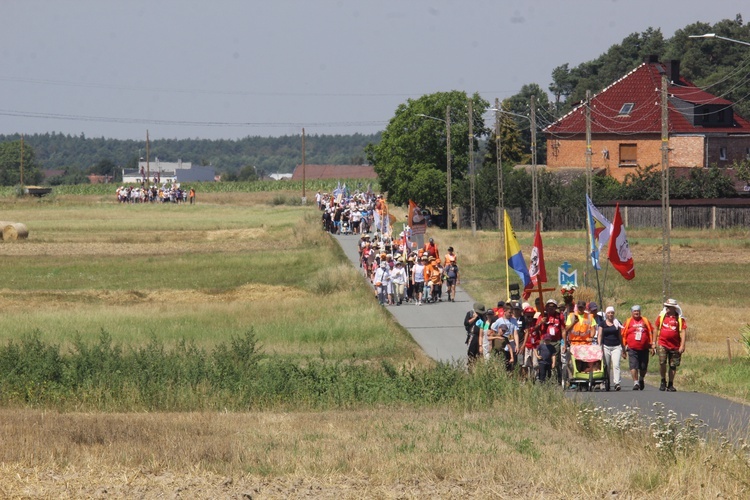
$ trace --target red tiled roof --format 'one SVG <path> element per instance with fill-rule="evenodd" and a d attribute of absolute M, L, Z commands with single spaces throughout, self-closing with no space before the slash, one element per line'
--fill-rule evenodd
<path fill-rule="evenodd" d="M 591 103 L 591 132 L 597 134 L 634 134 L 638 133 L 661 134 L 661 76 L 665 69 L 662 63 L 644 63 L 639 66 L 592 98 Z M 670 100 L 668 108 L 669 118 L 669 133 L 750 133 L 750 122 L 734 113 L 734 127 L 729 127 L 693 125 L 674 105 L 674 98 L 693 104 L 714 104 L 732 106 L 731 102 L 708 93 L 681 77 L 677 84 L 670 82 L 668 89 Z M 581 104 L 566 115 L 546 128 L 545 132 L 552 134 L 572 134 L 585 133 L 585 105 Z M 620 115 L 620 111 L 624 103 L 634 103 L 632 110 L 628 115 Z"/>
<path fill-rule="evenodd" d="M 305 166 L 305 179 L 309 180 L 314 179 L 376 179 L 377 177 L 373 166 L 365 165 L 311 165 L 309 164 Z M 302 180 L 302 165 L 298 165 L 295 169 L 293 174 L 291 180 Z"/>

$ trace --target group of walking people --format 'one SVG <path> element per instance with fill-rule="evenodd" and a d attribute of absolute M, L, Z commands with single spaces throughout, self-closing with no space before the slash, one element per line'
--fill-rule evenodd
<path fill-rule="evenodd" d="M 418 306 L 425 304 L 446 301 L 455 301 L 456 286 L 460 281 L 457 257 L 452 246 L 447 248 L 447 253 L 441 258 L 437 246 L 431 237 L 420 249 L 413 249 L 406 229 L 395 240 L 377 233 L 372 237 L 366 234 L 361 236 L 359 247 L 360 266 L 375 288 L 379 303 L 384 306 L 391 305 L 399 306 L 405 303 L 412 303 Z"/>
<path fill-rule="evenodd" d="M 596 346 L 600 348 L 610 385 L 617 392 L 622 387 L 620 359 L 627 359 L 634 390 L 643 390 L 651 356 L 658 356 L 660 380 L 659 391 L 675 392 L 674 380 L 685 348 L 687 323 L 677 302 L 673 299 L 667 300 L 653 323 L 644 316 L 640 305 L 632 305 L 629 318 L 622 323 L 617 319 L 615 308 L 609 305 L 601 315 L 597 303 L 581 301 L 574 303 L 572 291 L 570 287 L 562 290 L 565 301 L 561 311 L 555 298 L 547 300 L 543 307 L 538 299 L 535 306 L 517 301 L 499 302 L 497 308 L 487 309 L 477 302 L 463 321 L 467 331 L 468 357 L 470 368 L 480 359 L 490 360 L 496 357 L 505 363 L 507 369 L 512 372 L 518 365 L 521 378 L 543 381 L 556 378 L 560 383 L 565 369 L 569 374 L 574 362 L 576 371 L 585 373 L 597 369 L 597 362 L 578 359 L 570 353 L 580 346 Z"/>
<path fill-rule="evenodd" d="M 183 203 L 188 202 L 194 204 L 196 193 L 194 188 L 186 189 L 182 188 L 177 182 L 175 184 L 153 185 L 149 187 L 141 186 L 121 186 L 117 188 L 116 193 L 118 202 L 123 203 L 151 203 L 155 202 L 170 203 Z"/>

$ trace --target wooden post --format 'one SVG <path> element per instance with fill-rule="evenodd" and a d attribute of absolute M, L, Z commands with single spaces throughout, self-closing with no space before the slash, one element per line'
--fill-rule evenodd
<path fill-rule="evenodd" d="M 715 205 L 711 207 L 711 229 L 714 230 L 716 229 L 716 207 Z"/>

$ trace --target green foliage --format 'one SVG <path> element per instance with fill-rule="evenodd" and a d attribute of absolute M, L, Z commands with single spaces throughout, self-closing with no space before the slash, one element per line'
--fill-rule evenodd
<path fill-rule="evenodd" d="M 0 185 L 5 186 L 11 186 L 20 184 L 21 180 L 21 158 L 22 144 L 21 140 L 9 142 L 5 140 L 0 139 Z M 41 182 L 42 176 L 37 163 L 34 151 L 30 144 L 23 143 L 23 185 L 33 185 Z"/>
<path fill-rule="evenodd" d="M 181 159 L 201 165 L 212 165 L 220 172 L 237 173 L 241 168 L 251 165 L 260 173 L 290 173 L 301 161 L 301 136 L 284 136 L 280 137 L 247 137 L 235 140 L 179 139 L 156 139 L 150 141 L 150 155 L 152 159 L 157 157 L 164 161 L 176 161 Z M 53 133 L 25 135 L 26 147 L 35 151 L 39 169 L 59 169 L 111 175 L 114 166 L 116 175 L 121 175 L 121 168 L 136 168 L 138 157 L 145 156 L 146 146 L 145 141 L 90 138 Z M 379 142 L 379 135 L 354 134 L 350 135 L 308 135 L 306 139 L 306 163 L 311 164 L 364 164 L 364 146 Z M 7 180 L 2 177 L 3 144 L 17 144 L 21 136 L 16 135 L 0 135 L 0 184 L 9 185 L 18 182 L 17 178 Z M 25 184 L 41 182 L 41 178 L 29 180 Z M 24 171 L 31 165 L 25 158 Z M 18 159 L 17 146 L 12 158 Z"/>
<path fill-rule="evenodd" d="M 114 410 L 187 411 L 216 406 L 236 411 L 251 408 L 294 408 L 323 409 L 408 404 L 420 406 L 445 405 L 468 409 L 487 408 L 521 389 L 509 379 L 500 365 L 481 365 L 470 376 L 459 366 L 441 363 L 431 368 L 395 368 L 385 360 L 380 367 L 347 363 L 310 360 L 298 363 L 279 357 L 266 357 L 250 329 L 244 335 L 232 338 L 230 344 L 220 343 L 209 353 L 181 340 L 170 350 L 155 336 L 143 347 L 125 350 L 113 344 L 108 333 L 102 330 L 98 342 L 90 346 L 77 339 L 71 352 L 62 355 L 58 346 L 44 344 L 35 333 L 18 343 L 10 342 L 0 348 L 0 404 L 97 410 Z"/>
<path fill-rule="evenodd" d="M 707 169 L 691 169 L 687 177 L 677 177 L 672 169 L 669 173 L 669 191 L 671 199 L 729 198 L 736 196 L 736 191 L 730 178 L 720 169 L 714 166 Z M 620 194 L 620 199 L 645 200 L 655 200 L 661 198 L 662 188 L 662 171 L 656 166 L 652 165 L 647 167 L 637 167 L 634 173 L 626 175 Z"/>
<path fill-rule="evenodd" d="M 389 193 L 389 200 L 398 205 L 406 204 L 410 198 L 422 206 L 445 207 L 447 193 L 445 177 L 447 170 L 447 150 L 451 151 L 452 179 L 457 185 L 466 177 L 469 170 L 468 105 L 469 98 L 465 92 L 453 91 L 425 95 L 416 100 L 408 99 L 406 103 L 399 106 L 382 135 L 381 143 L 368 145 L 366 152 L 369 163 L 373 165 L 379 177 L 381 188 Z M 471 97 L 473 108 L 473 151 L 478 151 L 479 140 L 488 134 L 482 116 L 490 105 L 476 94 Z M 447 144 L 446 110 L 450 107 L 451 138 L 449 148 Z"/>

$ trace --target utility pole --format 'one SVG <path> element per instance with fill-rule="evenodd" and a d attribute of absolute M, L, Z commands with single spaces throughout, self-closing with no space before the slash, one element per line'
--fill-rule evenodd
<path fill-rule="evenodd" d="M 20 154 L 20 185 L 23 189 L 24 182 L 23 169 L 24 143 L 24 135 L 22 132 L 21 136 L 20 147 L 21 156 Z"/>
<path fill-rule="evenodd" d="M 305 137 L 305 130 L 306 129 L 302 128 L 302 203 L 305 204 L 306 202 L 306 192 L 305 188 L 306 174 Z"/>
<path fill-rule="evenodd" d="M 661 199 L 662 219 L 662 237 L 663 241 L 662 248 L 663 290 L 663 299 L 665 302 L 670 295 L 671 276 L 670 275 L 670 264 L 671 250 L 670 246 L 671 228 L 671 219 L 669 187 L 669 173 L 668 154 L 669 150 L 668 121 L 668 79 L 666 74 L 662 74 L 661 99 L 661 123 L 662 127 L 661 134 L 662 143 L 661 147 L 662 157 L 661 161 L 662 165 L 662 195 Z"/>
<path fill-rule="evenodd" d="M 146 148 L 146 153 L 147 173 L 147 179 L 150 179 L 150 166 L 149 162 L 150 148 L 149 133 L 147 129 Z"/>
<path fill-rule="evenodd" d="M 468 129 L 469 157 L 470 191 L 470 213 L 472 236 L 476 236 L 476 213 L 475 190 L 475 182 L 473 152 L 473 108 L 471 98 L 468 101 L 468 120 L 469 118 Z"/>
<path fill-rule="evenodd" d="M 585 157 L 586 177 L 586 194 L 593 203 L 592 190 L 592 159 L 591 136 L 591 116 L 590 103 L 591 91 L 587 89 L 586 94 L 585 121 L 586 149 Z M 589 245 L 588 238 L 585 247 L 585 259 L 584 286 L 587 286 L 587 280 L 590 260 L 589 257 Z"/>
<path fill-rule="evenodd" d="M 496 120 L 495 125 L 496 152 L 497 170 L 498 207 L 497 212 L 497 225 L 499 231 L 503 228 L 504 200 L 504 192 L 503 177 L 501 153 L 502 140 L 501 137 L 500 110 L 499 99 L 495 98 L 495 116 Z"/>
<path fill-rule="evenodd" d="M 451 160 L 451 125 L 450 114 L 451 108 L 449 104 L 446 108 L 446 116 L 445 120 L 446 126 L 446 150 L 447 172 L 447 200 L 446 215 L 447 229 L 452 230 L 452 183 Z"/>
<path fill-rule="evenodd" d="M 536 227 L 537 222 L 539 222 L 539 212 L 537 168 L 536 126 L 536 121 L 535 108 L 536 110 L 535 96 L 531 96 L 530 104 L 531 114 L 530 120 L 531 132 L 531 144 L 532 166 L 532 203 L 533 227 Z"/>

